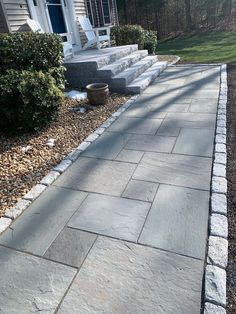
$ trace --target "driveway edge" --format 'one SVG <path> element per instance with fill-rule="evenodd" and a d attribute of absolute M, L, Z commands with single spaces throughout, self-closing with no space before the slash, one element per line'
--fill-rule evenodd
<path fill-rule="evenodd" d="M 227 95 L 228 91 L 227 82 L 227 65 L 224 63 L 221 67 L 221 77 L 219 101 L 217 115 L 217 121 L 215 139 L 215 148 L 212 175 L 210 212 L 209 223 L 209 228 L 208 249 L 205 273 L 204 306 L 204 314 L 226 314 L 226 270 L 228 259 L 228 230 L 227 207 L 227 189 L 226 166 L 227 161 L 226 138 L 226 125 Z"/>

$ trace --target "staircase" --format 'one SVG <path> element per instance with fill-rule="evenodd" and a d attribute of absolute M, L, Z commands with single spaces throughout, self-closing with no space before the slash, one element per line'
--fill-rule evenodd
<path fill-rule="evenodd" d="M 130 46 L 113 47 L 100 50 L 89 50 L 81 52 L 75 55 L 73 59 L 66 61 L 64 65 L 67 69 L 66 74 L 66 78 L 69 84 L 70 88 L 83 88 L 88 84 L 97 82 L 101 82 L 109 84 L 110 90 L 119 93 L 133 94 L 142 93 L 142 92 L 167 66 L 167 62 L 158 62 L 157 56 L 149 56 L 147 50 L 138 50 L 138 45 L 128 45 Z"/>

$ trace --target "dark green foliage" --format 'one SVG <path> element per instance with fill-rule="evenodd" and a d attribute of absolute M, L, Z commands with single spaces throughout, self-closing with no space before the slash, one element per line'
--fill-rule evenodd
<path fill-rule="evenodd" d="M 139 48 L 139 49 L 143 49 L 144 45 L 145 36 L 145 32 L 143 28 L 141 26 L 137 25 L 122 25 L 120 26 L 116 26 L 112 28 L 112 35 L 114 38 L 117 46 L 134 44 L 138 44 Z"/>
<path fill-rule="evenodd" d="M 63 96 L 62 89 L 63 91 L 65 83 L 63 61 L 63 48 L 61 38 L 57 35 L 27 32 L 23 33 L 5 34 L 0 34 L 0 129 L 5 131 L 12 132 L 36 130 L 42 127 L 55 117 L 60 103 L 62 102 Z"/>
<path fill-rule="evenodd" d="M 48 73 L 43 73 L 42 71 L 8 70 L 2 75 L 0 75 L 0 130 L 7 131 L 13 133 L 21 131 L 29 131 L 36 130 L 42 127 L 56 116 L 57 110 L 63 98 L 63 92 L 55 85 L 55 79 Z"/>
<path fill-rule="evenodd" d="M 157 36 L 156 32 L 152 31 L 145 31 L 145 32 L 144 49 L 148 50 L 149 55 L 150 54 L 154 54 L 156 52 L 157 46 Z"/>

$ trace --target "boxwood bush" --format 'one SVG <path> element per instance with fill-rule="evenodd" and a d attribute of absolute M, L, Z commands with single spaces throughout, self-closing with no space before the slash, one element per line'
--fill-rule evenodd
<path fill-rule="evenodd" d="M 157 38 L 156 33 L 157 32 L 144 30 L 140 25 L 123 25 L 119 26 L 116 26 L 112 28 L 112 37 L 113 37 L 115 41 L 117 46 L 133 44 L 138 44 L 139 49 L 147 49 L 150 54 L 151 54 L 155 53 L 157 45 Z"/>
<path fill-rule="evenodd" d="M 35 130 L 43 126 L 55 117 L 59 105 L 63 98 L 62 90 L 64 89 L 65 82 L 63 62 L 63 49 L 61 37 L 57 35 L 26 32 L 24 33 L 0 34 L 0 129 L 12 132 Z"/>
<path fill-rule="evenodd" d="M 56 87 L 55 80 L 49 73 L 43 73 L 42 71 L 14 70 L 8 70 L 2 75 L 0 75 L 0 130 L 7 131 L 13 133 L 21 131 L 35 131 L 42 127 L 56 116 L 58 108 L 63 98 L 63 94 L 60 88 Z"/>

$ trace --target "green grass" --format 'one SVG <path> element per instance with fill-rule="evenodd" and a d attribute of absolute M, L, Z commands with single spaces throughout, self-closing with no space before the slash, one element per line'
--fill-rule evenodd
<path fill-rule="evenodd" d="M 182 62 L 205 63 L 231 63 L 236 62 L 236 32 L 211 32 L 209 33 L 204 33 L 196 35 L 181 37 L 159 43 L 157 51 L 157 54 L 164 55 L 178 55 L 181 59 Z"/>

